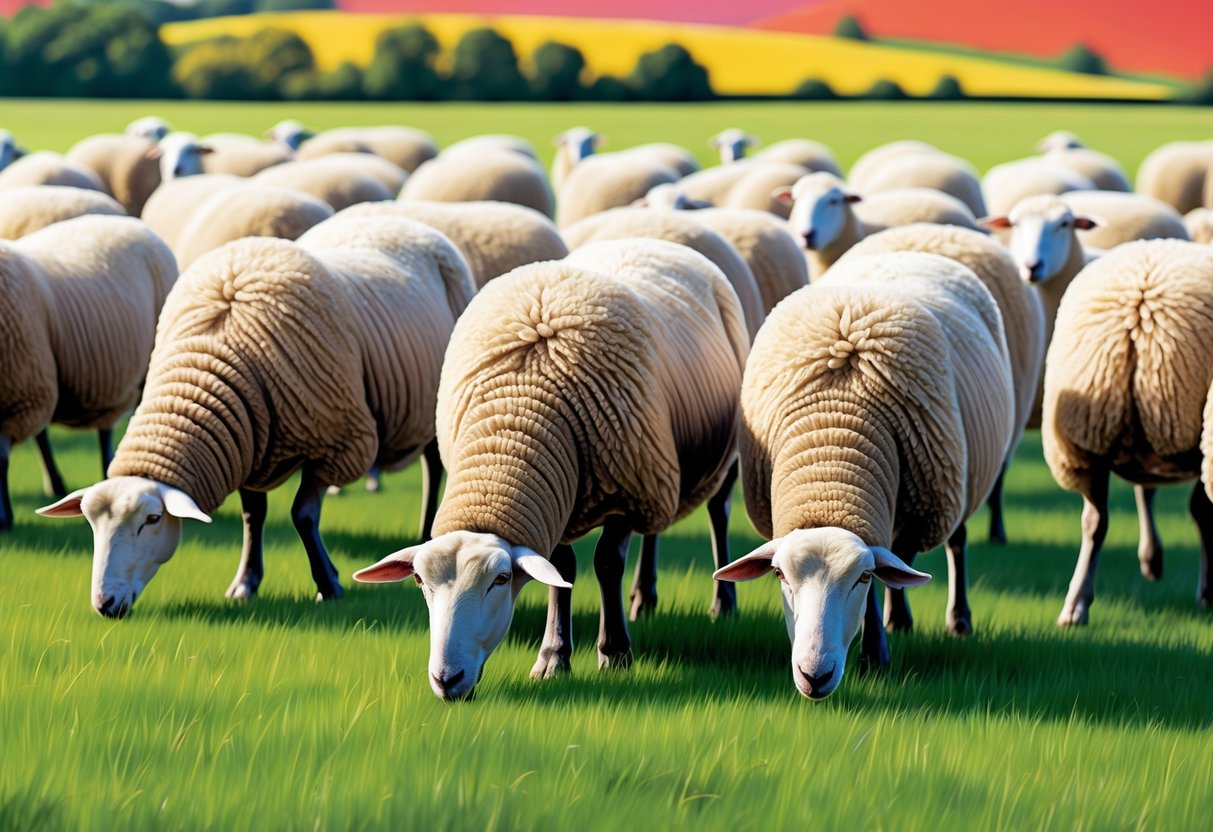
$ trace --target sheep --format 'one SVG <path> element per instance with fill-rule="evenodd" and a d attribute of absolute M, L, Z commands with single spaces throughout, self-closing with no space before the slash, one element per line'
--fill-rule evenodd
<path fill-rule="evenodd" d="M 531 208 L 549 217 L 553 216 L 553 198 L 551 188 L 542 167 L 535 161 L 515 152 L 503 150 L 487 150 L 480 154 L 443 155 L 422 164 L 410 177 L 399 194 L 402 201 L 474 202 L 483 201 L 509 202 Z"/>
<path fill-rule="evenodd" d="M 325 131 L 308 138 L 298 145 L 297 158 L 304 160 L 334 153 L 360 152 L 373 154 L 410 173 L 426 161 L 438 155 L 438 150 L 431 136 L 423 131 L 403 126 L 380 126 L 378 127 L 340 128 Z"/>
<path fill-rule="evenodd" d="M 1014 433 L 1003 469 L 996 480 L 988 501 L 990 512 L 990 540 L 999 543 L 1007 543 L 1002 507 L 1003 480 L 1018 441 L 1029 420 L 1038 392 L 1046 346 L 1044 311 L 1039 294 L 1020 280 L 1018 266 L 1005 247 L 985 234 L 955 226 L 923 224 L 912 224 L 882 231 L 863 240 L 846 252 L 839 262 L 844 263 L 856 258 L 900 251 L 917 251 L 942 255 L 959 262 L 974 272 L 991 293 L 1003 318 L 1014 389 Z"/>
<path fill-rule="evenodd" d="M 0 239 L 17 239 L 54 223 L 87 214 L 124 216 L 125 212 L 117 202 L 102 192 L 61 186 L 36 186 L 10 190 L 0 193 Z"/>
<path fill-rule="evenodd" d="M 569 542 L 602 525 L 594 559 L 602 600 L 598 649 L 600 667 L 627 667 L 631 653 L 620 588 L 630 534 L 657 534 L 719 490 L 735 461 L 739 386 L 749 344 L 736 296 L 719 270 L 697 252 L 660 240 L 621 240 L 588 246 L 563 261 L 526 266 L 487 284 L 457 323 L 444 363 L 438 403 L 439 442 L 449 479 L 431 542 L 399 551 L 354 574 L 359 581 L 399 581 L 416 573 L 430 610 L 431 642 L 429 673 L 434 694 L 447 700 L 470 696 L 489 654 L 504 638 L 519 589 L 532 578 L 550 586 L 548 628 L 532 676 L 547 677 L 567 669 L 571 652 L 570 601 L 576 562 Z M 713 531 L 727 527 L 727 501 L 713 500 Z M 722 538 L 717 553 L 728 559 Z"/>
<path fill-rule="evenodd" d="M 203 201 L 183 227 L 173 247 L 179 266 L 184 270 L 205 254 L 229 242 L 247 237 L 271 237 L 295 241 L 312 227 L 334 215 L 328 204 L 306 193 L 286 188 L 261 184 L 244 183 L 231 188 L 223 188 Z"/>
<path fill-rule="evenodd" d="M 1086 145 L 1076 134 L 1067 130 L 1057 130 L 1052 132 L 1039 141 L 1035 148 L 1038 153 L 1048 153 L 1060 150 L 1085 149 Z"/>
<path fill-rule="evenodd" d="M 71 187 L 108 193 L 106 186 L 92 169 L 71 162 L 59 154 L 47 151 L 40 151 L 23 156 L 0 171 L 0 191 L 43 185 Z"/>
<path fill-rule="evenodd" d="M 262 531 L 266 518 L 266 494 L 300 469 L 303 477 L 290 514 L 307 552 L 321 601 L 342 597 L 342 588 L 317 528 L 326 487 L 358 479 L 375 463 L 392 464 L 425 453 L 428 485 L 435 485 L 441 472 L 433 448 L 435 394 L 442 353 L 454 323 L 473 291 L 469 274 L 455 248 L 436 231 L 403 219 L 381 218 L 319 225 L 297 243 L 269 238 L 244 238 L 208 254 L 183 274 L 164 307 L 141 401 L 104 480 L 39 511 L 51 517 L 85 516 L 95 532 L 92 605 L 104 617 L 124 617 L 160 567 L 176 551 L 185 518 L 206 522 L 230 492 L 239 491 L 244 515 L 244 543 L 241 562 L 227 595 L 235 600 L 254 597 L 263 578 Z M 427 510 L 437 494 L 427 488 Z"/>
<path fill-rule="evenodd" d="M 852 188 L 862 191 L 868 183 L 869 177 L 874 175 L 882 166 L 904 156 L 911 156 L 925 154 L 940 154 L 945 153 L 934 145 L 916 140 L 898 140 L 870 149 L 860 156 L 851 167 L 848 176 L 848 183 Z"/>
<path fill-rule="evenodd" d="M 860 178 L 853 173 L 847 183 L 854 189 L 868 197 L 882 192 L 912 188 L 925 188 L 943 192 L 963 202 L 976 218 L 986 215 L 986 205 L 981 182 L 972 166 L 965 160 L 938 150 L 918 152 L 906 148 L 901 152 L 886 158 Z"/>
<path fill-rule="evenodd" d="M 476 155 L 490 150 L 494 151 L 503 150 L 519 154 L 538 161 L 538 156 L 532 144 L 527 140 L 517 136 L 502 134 L 487 134 L 475 136 L 458 141 L 444 148 L 441 155 L 449 156 L 464 153 Z"/>
<path fill-rule="evenodd" d="M 286 143 L 261 141 L 249 136 L 226 133 L 208 135 L 200 141 L 213 151 L 202 159 L 203 174 L 225 174 L 243 177 L 252 177 L 264 170 L 294 159 L 294 152 Z"/>
<path fill-rule="evenodd" d="M 1213 243 L 1213 209 L 1207 208 L 1196 208 L 1184 215 L 1184 223 L 1192 241 L 1207 245 Z"/>
<path fill-rule="evenodd" d="M 304 142 L 316 135 L 313 131 L 308 130 L 302 123 L 294 119 L 286 119 L 278 122 L 266 131 L 266 136 L 273 142 L 283 145 L 292 152 L 298 151 Z"/>
<path fill-rule="evenodd" d="M 822 143 L 805 139 L 790 139 L 777 142 L 753 155 L 754 161 L 797 165 L 809 172 L 825 171 L 841 177 L 842 171 L 830 149 Z"/>
<path fill-rule="evenodd" d="M 1209 171 L 1213 164 L 1213 140 L 1197 142 L 1173 142 L 1157 148 L 1144 159 L 1138 170 L 1136 180 L 1136 192 L 1153 197 L 1167 203 L 1183 214 L 1203 205 L 1213 208 L 1213 201 L 1206 202 L 1210 180 Z"/>
<path fill-rule="evenodd" d="M 699 170 L 698 162 L 694 155 L 685 148 L 675 144 L 667 143 L 648 143 L 624 149 L 613 155 L 622 155 L 627 154 L 649 160 L 654 163 L 663 165 L 675 171 L 680 177 L 688 175 Z"/>
<path fill-rule="evenodd" d="M 797 291 L 777 307 L 755 341 L 743 381 L 741 455 L 746 506 L 757 531 L 771 541 L 714 573 L 720 580 L 749 580 L 775 570 L 781 582 L 797 690 L 816 700 L 832 694 L 842 680 L 848 646 L 863 622 L 862 662 L 870 668 L 890 661 L 872 576 L 896 590 L 926 582 L 931 576 L 911 568 L 914 555 L 946 541 L 949 560 L 948 625 L 955 635 L 972 631 L 965 584 L 965 521 L 980 507 L 1000 470 L 1012 435 L 1013 389 L 1001 318 L 993 298 L 974 274 L 962 264 L 935 254 L 901 252 L 850 260 L 835 267 L 823 283 Z M 889 617 L 902 628 L 911 622 L 903 593 L 896 594 Z"/>
<path fill-rule="evenodd" d="M 1111 473 L 1141 487 L 1197 480 L 1189 506 L 1201 538 L 1201 565 L 1197 599 L 1204 606 L 1213 605 L 1213 589 L 1210 585 L 1210 557 L 1213 552 L 1213 509 L 1209 483 L 1213 483 L 1213 409 L 1213 340 L 1209 336 L 1209 322 L 1213 317 L 1213 250 L 1185 241 L 1153 240 L 1126 243 L 1091 264 L 1074 279 L 1059 308 L 1056 332 L 1046 360 L 1043 444 L 1046 461 L 1059 486 L 1083 495 L 1082 540 L 1076 569 L 1057 623 L 1064 627 L 1087 624 L 1094 597 L 1095 573 L 1108 525 L 1108 488 Z"/>
<path fill-rule="evenodd" d="M 339 213 L 343 217 L 398 216 L 424 223 L 442 233 L 452 241 L 466 260 L 477 289 L 497 277 L 529 263 L 561 259 L 569 254 L 566 245 L 549 218 L 531 209 L 505 202 L 472 202 L 462 203 L 393 201 L 354 205 Z"/>
<path fill-rule="evenodd" d="M 17 144 L 16 140 L 8 130 L 0 129 L 0 171 L 2 171 L 13 162 L 25 155 L 25 151 Z"/>
<path fill-rule="evenodd" d="M 811 281 L 819 277 L 846 251 L 866 236 L 885 228 L 922 222 L 952 225 L 977 230 L 976 219 L 962 202 L 939 191 L 923 188 L 910 188 L 878 194 L 867 200 L 851 190 L 837 177 L 824 171 L 802 177 L 792 186 L 781 187 L 773 193 L 773 198 L 792 205 L 787 225 L 794 238 L 803 242 Z"/>
<path fill-rule="evenodd" d="M 573 127 L 556 136 L 553 141 L 556 148 L 551 170 L 551 181 L 553 189 L 559 194 L 562 190 L 566 180 L 578 163 L 589 156 L 594 154 L 605 141 L 601 135 L 585 127 Z"/>
<path fill-rule="evenodd" d="M 805 168 L 794 164 L 753 160 L 743 160 L 739 162 L 707 169 L 687 176 L 677 183 L 690 200 L 722 208 L 746 208 L 768 211 L 783 219 L 788 218 L 790 206 L 773 198 L 772 194 L 779 188 L 792 185 L 806 174 Z"/>
<path fill-rule="evenodd" d="M 694 212 L 694 220 L 719 234 L 734 248 L 750 268 L 760 294 L 763 313 L 768 314 L 781 299 L 807 284 L 808 272 L 806 260 L 796 240 L 789 232 L 785 223 L 768 212 L 749 209 L 714 208 Z"/>
<path fill-rule="evenodd" d="M 131 216 L 139 216 L 146 201 L 162 180 L 157 143 L 141 137 L 130 137 L 119 134 L 98 134 L 86 138 L 75 144 L 66 154 L 67 161 L 93 171 L 104 185 L 104 190 L 116 199 Z"/>
<path fill-rule="evenodd" d="M 584 219 L 611 209 L 630 205 L 642 198 L 657 185 L 679 181 L 681 175 L 666 164 L 643 155 L 624 153 L 613 153 L 597 156 L 591 156 L 580 162 L 572 169 L 559 192 L 555 224 L 563 230 Z"/>
<path fill-rule="evenodd" d="M 158 161 L 160 169 L 160 184 L 179 178 L 203 174 L 203 157 L 213 152 L 212 148 L 200 142 L 194 134 L 177 132 L 168 135 L 147 151 L 147 157 Z"/>
<path fill-rule="evenodd" d="M 228 174 L 204 174 L 163 182 L 146 201 L 140 218 L 153 230 L 176 252 L 180 239 L 181 233 L 203 204 L 215 193 L 234 188 L 245 182 L 243 178 Z"/>
<path fill-rule="evenodd" d="M 1055 195 L 1074 191 L 1099 189 L 1091 179 L 1070 168 L 1046 158 L 1037 157 L 1017 160 L 993 166 L 981 180 L 988 211 L 991 215 L 1002 215 L 1008 213 L 1023 200 L 1036 195 Z"/>
<path fill-rule="evenodd" d="M 137 138 L 141 138 L 157 142 L 169 134 L 171 128 L 165 120 L 156 116 L 146 116 L 134 120 L 128 124 L 124 131 L 125 136 Z"/>
<path fill-rule="evenodd" d="M 378 177 L 365 161 L 374 158 L 366 154 L 342 154 L 315 158 L 304 161 L 293 161 L 265 169 L 249 180 L 258 185 L 270 185 L 301 191 L 324 201 L 337 211 L 356 203 L 388 200 L 396 196 L 396 191 Z"/>
<path fill-rule="evenodd" d="M 66 492 L 44 431 L 50 423 L 98 430 L 103 472 L 112 457 L 111 444 L 114 425 L 136 403 L 152 349 L 157 316 L 177 276 L 176 266 L 167 247 L 139 221 L 128 217 L 89 215 L 58 222 L 13 242 L 0 242 L 0 530 L 11 528 L 13 517 L 7 484 L 8 453 L 12 445 L 37 435 L 48 491 L 56 496 Z"/>
<path fill-rule="evenodd" d="M 708 141 L 708 147 L 716 150 L 720 153 L 722 166 L 742 160 L 745 156 L 748 148 L 760 146 L 761 142 L 759 138 L 738 128 L 729 128 L 714 135 Z"/>
<path fill-rule="evenodd" d="M 1070 169 L 1092 181 L 1098 190 L 1121 192 L 1129 192 L 1133 190 L 1123 169 L 1117 161 L 1110 156 L 1087 148 L 1076 135 L 1068 131 L 1055 131 L 1037 143 L 1036 149 L 1047 160 Z"/>

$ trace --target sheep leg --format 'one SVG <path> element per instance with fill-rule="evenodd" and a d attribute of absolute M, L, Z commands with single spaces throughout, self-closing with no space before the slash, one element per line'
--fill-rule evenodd
<path fill-rule="evenodd" d="M 1003 503 L 1003 490 L 1005 477 L 1009 466 L 1009 460 L 1005 460 L 988 498 L 987 503 L 990 513 L 989 541 L 995 544 L 1004 545 L 1008 542 L 1004 522 Z"/>
<path fill-rule="evenodd" d="M 1211 560 L 1213 562 L 1213 502 L 1210 502 L 1203 483 L 1197 480 L 1189 504 L 1190 512 L 1198 528 L 1201 539 L 1201 559 L 1197 597 L 1197 601 L 1204 607 L 1213 606 L 1213 589 L 1210 585 Z"/>
<path fill-rule="evenodd" d="M 1064 605 L 1058 619 L 1059 626 L 1070 626 L 1088 624 L 1089 608 L 1094 598 L 1094 584 L 1100 553 L 1106 536 L 1108 525 L 1107 502 L 1108 498 L 1109 474 L 1104 471 L 1094 473 L 1084 496 L 1084 506 L 1082 516 L 1082 543 L 1075 572 L 1072 578 Z"/>
<path fill-rule="evenodd" d="M 885 596 L 884 626 L 888 632 L 910 632 L 913 628 L 913 619 L 905 590 L 886 587 Z M 908 565 L 912 565 L 917 553 L 913 552 L 904 552 L 894 540 L 893 552 Z"/>
<path fill-rule="evenodd" d="M 382 489 L 382 481 L 381 483 L 382 469 L 378 466 L 372 466 L 365 478 L 365 490 L 369 493 L 379 493 Z M 423 474 L 423 489 L 424 487 L 424 472 Z"/>
<path fill-rule="evenodd" d="M 606 519 L 594 555 L 594 565 L 601 593 L 600 628 L 598 643 L 599 669 L 615 668 L 626 669 L 632 664 L 630 640 L 623 608 L 622 581 L 625 569 L 628 546 L 632 532 L 618 515 Z"/>
<path fill-rule="evenodd" d="M 44 429 L 35 437 L 40 456 L 43 472 L 43 487 L 46 495 L 61 498 L 67 495 L 68 491 L 61 474 L 56 464 L 50 443 L 48 431 Z"/>
<path fill-rule="evenodd" d="M 890 655 L 885 630 L 882 624 L 882 616 L 874 581 L 869 586 L 863 626 L 859 671 L 863 673 L 884 669 L 890 664 Z"/>
<path fill-rule="evenodd" d="M 631 602 L 630 621 L 637 621 L 641 616 L 649 614 L 655 611 L 658 599 L 656 587 L 657 583 L 657 563 L 659 544 L 659 535 L 645 535 L 642 539 L 640 554 L 637 564 L 630 598 Z"/>
<path fill-rule="evenodd" d="M 9 460 L 11 448 L 11 438 L 0 434 L 0 532 L 12 530 L 13 524 L 13 512 L 10 495 L 8 478 L 9 468 Z"/>
<path fill-rule="evenodd" d="M 550 678 L 560 673 L 569 672 L 571 668 L 571 655 L 573 647 L 571 601 L 572 589 L 550 587 L 548 613 L 545 632 L 536 663 L 531 671 L 532 678 Z M 575 581 L 577 569 L 576 558 L 572 547 L 566 544 L 558 544 L 553 551 L 550 560 L 562 577 L 571 584 Z"/>
<path fill-rule="evenodd" d="M 733 488 L 737 480 L 739 471 L 739 461 L 734 459 L 719 489 L 708 502 L 708 510 L 711 527 L 711 538 L 715 567 L 719 569 L 731 562 L 728 535 L 728 528 Z M 715 590 L 713 603 L 710 609 L 710 614 L 713 619 L 736 614 L 737 610 L 736 593 L 736 586 L 734 582 L 715 581 Z"/>
<path fill-rule="evenodd" d="M 1140 527 L 1138 555 L 1142 574 L 1149 581 L 1160 580 L 1163 574 L 1163 550 L 1161 541 L 1156 527 L 1153 508 L 1156 489 L 1139 485 L 1134 488 Z"/>
<path fill-rule="evenodd" d="M 263 534 L 267 513 L 267 496 L 265 492 L 241 489 L 239 493 L 241 501 L 243 526 L 243 540 L 241 560 L 235 578 L 225 594 L 227 598 L 235 600 L 247 599 L 255 596 L 264 576 L 263 543 Z"/>
<path fill-rule="evenodd" d="M 304 466 L 301 482 L 291 509 L 292 520 L 307 553 L 311 567 L 312 575 L 318 590 L 317 602 L 341 598 L 344 593 L 338 579 L 338 574 L 325 548 L 319 532 L 319 524 L 322 504 L 328 485 L 319 480 L 310 466 Z"/>
<path fill-rule="evenodd" d="M 114 458 L 113 439 L 113 430 L 110 428 L 102 428 L 98 430 L 98 438 L 102 467 L 101 476 L 104 480 L 107 476 L 108 469 Z"/>
<path fill-rule="evenodd" d="M 423 496 L 421 516 L 420 536 L 421 542 L 430 541 L 439 500 L 439 494 L 444 470 L 438 448 L 436 437 L 424 449 L 421 461 L 422 465 L 422 492 Z"/>
<path fill-rule="evenodd" d="M 946 619 L 949 632 L 957 636 L 969 636 L 973 630 L 971 614 L 967 596 L 966 554 L 967 544 L 967 530 L 965 525 L 961 524 L 947 541 L 945 547 L 947 555 L 949 580 L 949 593 Z"/>

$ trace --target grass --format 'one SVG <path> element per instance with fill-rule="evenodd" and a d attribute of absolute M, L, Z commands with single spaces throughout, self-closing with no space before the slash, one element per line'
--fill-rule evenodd
<path fill-rule="evenodd" d="M 1186 489 L 1161 492 L 1157 514 L 1167 550 L 1165 579 L 1150 585 L 1138 576 L 1132 494 L 1119 484 L 1090 628 L 1061 632 L 1054 623 L 1077 552 L 1079 501 L 1053 484 L 1034 433 L 1023 442 L 1007 487 L 1009 547 L 987 545 L 984 512 L 971 525 L 974 637 L 961 642 L 945 635 L 942 553 L 928 553 L 915 564 L 941 577 L 912 594 L 918 630 L 892 639 L 892 671 L 869 679 L 850 671 L 840 691 L 822 704 L 805 701 L 792 689 L 783 621 L 773 580 L 741 585 L 739 620 L 709 623 L 710 563 L 705 517 L 699 512 L 667 534 L 662 552 L 659 614 L 631 629 L 638 659 L 630 672 L 597 673 L 593 643 L 599 602 L 587 557 L 574 595 L 577 648 L 572 676 L 542 684 L 527 679 L 542 628 L 545 596 L 535 585 L 523 590 L 511 635 L 492 658 L 475 702 L 447 705 L 433 698 L 426 683 L 427 627 L 423 601 L 414 587 L 350 585 L 349 573 L 414 538 L 419 501 L 417 470 L 389 476 L 379 496 L 353 486 L 327 502 L 322 527 L 349 592 L 343 602 L 317 607 L 305 558 L 288 520 L 289 487 L 271 496 L 264 595 L 243 606 L 223 601 L 239 553 L 239 507 L 230 499 L 211 526 L 190 525 L 181 549 L 122 622 L 99 619 L 88 606 L 91 536 L 85 522 L 38 519 L 32 510 L 44 503 L 35 451 L 28 442 L 14 450 L 12 480 L 19 528 L 0 539 L 5 579 L 0 585 L 0 829 L 553 829 L 686 828 L 1022 829 L 1193 828 L 1206 822 L 1213 795 L 1213 621 L 1194 601 L 1198 540 L 1186 512 Z M 799 133 L 824 138 L 847 163 L 868 146 L 896 136 L 919 135 L 963 152 L 981 166 L 1017 153 L 1053 126 L 1068 126 L 1132 165 L 1149 146 L 1199 132 L 1199 111 L 1165 108 L 770 106 L 639 108 L 245 106 L 5 103 L 6 125 L 32 146 L 64 147 L 84 132 L 119 128 L 133 116 L 156 110 L 188 130 L 255 129 L 289 112 L 315 125 L 406 121 L 432 128 L 444 142 L 478 130 L 511 130 L 540 143 L 562 126 L 584 121 L 604 129 L 619 146 L 655 137 L 689 144 L 734 121 L 772 138 Z M 57 430 L 53 436 L 69 485 L 92 483 L 99 465 L 91 435 Z M 759 543 L 737 502 L 732 543 L 737 554 Z"/>

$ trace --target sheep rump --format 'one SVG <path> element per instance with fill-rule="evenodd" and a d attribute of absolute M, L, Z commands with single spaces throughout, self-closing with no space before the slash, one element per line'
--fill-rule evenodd
<path fill-rule="evenodd" d="M 60 186 L 45 185 L 14 189 L 0 193 L 0 239 L 17 239 L 58 222 L 80 216 L 93 214 L 98 215 L 125 216 L 126 212 L 115 200 L 99 191 Z"/>

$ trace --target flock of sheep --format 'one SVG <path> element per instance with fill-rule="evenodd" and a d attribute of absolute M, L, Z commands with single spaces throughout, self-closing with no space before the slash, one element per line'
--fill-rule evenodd
<path fill-rule="evenodd" d="M 967 162 L 921 142 L 896 142 L 867 152 L 845 177 L 826 146 L 791 139 L 747 156 L 758 140 L 737 129 L 713 137 L 722 164 L 700 171 L 687 149 L 660 143 L 600 154 L 601 137 L 584 127 L 562 133 L 550 179 L 527 142 L 507 135 L 477 136 L 439 151 L 427 135 L 405 127 L 349 128 L 312 135 L 296 122 L 278 124 L 264 141 L 230 134 L 198 138 L 146 117 L 121 134 L 88 137 L 65 155 L 24 152 L 0 130 L 0 531 L 14 523 L 6 476 L 11 445 L 36 437 L 54 502 L 39 514 L 87 517 L 96 537 L 91 602 L 102 616 L 122 617 L 179 544 L 184 518 L 205 522 L 231 492 L 241 494 L 245 543 L 229 598 L 255 596 L 262 577 L 266 492 L 302 472 L 291 512 L 322 600 L 343 594 L 319 531 L 320 507 L 329 489 L 423 460 L 422 540 L 354 574 L 363 582 L 417 580 L 430 610 L 430 685 L 440 698 L 468 697 L 509 626 L 518 592 L 531 579 L 549 587 L 549 619 L 533 676 L 569 670 L 575 538 L 602 528 L 592 562 L 602 595 L 599 665 L 626 666 L 631 659 L 627 622 L 656 608 L 658 535 L 706 501 L 716 564 L 712 615 L 736 611 L 735 582 L 775 572 L 783 596 L 797 690 L 818 699 L 838 688 L 850 643 L 862 629 L 862 666 L 889 662 L 885 632 L 913 627 L 904 589 L 931 580 L 912 566 L 916 554 L 946 543 L 950 632 L 972 633 L 965 564 L 966 521 L 988 501 L 992 539 L 1003 543 L 1002 478 L 1023 430 L 1038 427 L 1057 483 L 1083 495 L 1082 551 L 1058 624 L 1086 624 L 1108 518 L 1108 479 L 1113 472 L 1137 487 L 1143 574 L 1159 577 L 1163 554 L 1151 513 L 1154 487 L 1196 479 L 1190 506 L 1203 543 L 1198 600 L 1209 606 L 1213 517 L 1213 337 L 1213 143 L 1168 144 L 1145 160 L 1134 193 L 1118 163 L 1064 132 L 1048 136 L 1037 155 L 977 174 Z M 99 430 L 105 480 L 67 494 L 45 431 L 52 423 Z M 740 476 L 750 518 L 768 543 L 733 561 L 728 546 L 729 495 Z M 621 587 L 631 535 L 644 535 L 627 611 Z M 115 452 L 110 431 L 133 406 L 135 415 Z M 887 587 L 883 615 L 874 577 Z"/>

